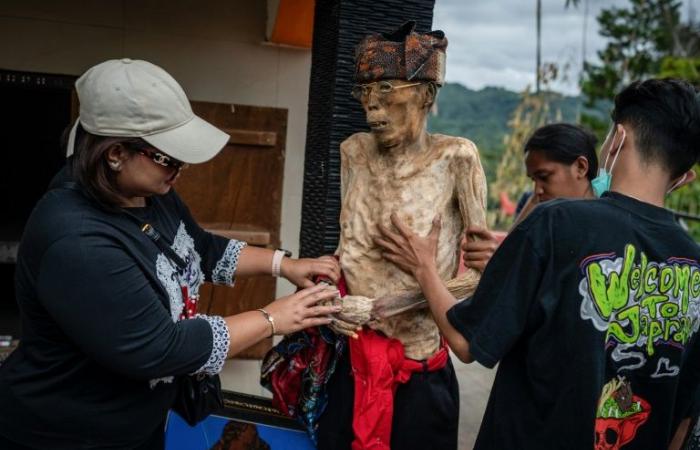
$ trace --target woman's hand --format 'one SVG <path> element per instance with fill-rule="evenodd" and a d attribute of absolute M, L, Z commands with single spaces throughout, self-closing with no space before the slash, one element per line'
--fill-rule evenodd
<path fill-rule="evenodd" d="M 433 219 L 432 228 L 426 237 L 420 237 L 401 222 L 394 213 L 390 217 L 392 223 L 398 232 L 394 232 L 381 225 L 377 225 L 382 236 L 374 239 L 375 244 L 383 249 L 382 256 L 396 265 L 404 271 L 417 277 L 418 273 L 422 271 L 433 270 L 436 264 L 437 246 L 439 233 L 441 226 L 439 214 Z"/>
<path fill-rule="evenodd" d="M 499 246 L 500 240 L 489 230 L 485 228 L 475 227 L 469 227 L 466 233 L 467 238 L 462 244 L 464 266 L 483 272 L 487 264 Z"/>
<path fill-rule="evenodd" d="M 343 308 L 339 305 L 318 305 L 321 302 L 335 298 L 339 295 L 337 288 L 319 284 L 288 296 L 282 297 L 269 304 L 265 309 L 275 321 L 275 334 L 281 335 L 288 334 L 310 327 L 330 324 L 333 319 L 330 315 L 340 312 Z"/>
<path fill-rule="evenodd" d="M 323 256 L 323 257 L 312 259 L 307 258 L 301 259 L 297 259 L 283 258 L 280 269 L 280 274 L 292 283 L 301 288 L 306 288 L 314 286 L 313 278 L 316 276 L 326 277 L 336 284 L 340 277 L 340 267 L 338 262 L 333 256 Z"/>

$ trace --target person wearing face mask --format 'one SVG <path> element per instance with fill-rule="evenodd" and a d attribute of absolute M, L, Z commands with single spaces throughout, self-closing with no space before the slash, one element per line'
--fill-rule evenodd
<path fill-rule="evenodd" d="M 0 368 L 0 448 L 4 450 L 50 449 L 163 449 L 166 414 L 175 404 L 180 383 L 186 376 L 219 374 L 226 359 L 267 338 L 331 322 L 327 316 L 341 309 L 317 304 L 335 297 L 337 290 L 314 285 L 310 278 L 320 275 L 337 281 L 340 269 L 332 257 L 293 260 L 280 251 L 256 248 L 206 232 L 198 225 L 172 187 L 184 165 L 201 163 L 215 157 L 228 141 L 229 136 L 193 114 L 184 91 L 168 73 L 147 61 L 124 59 L 107 61 L 90 68 L 76 83 L 81 112 L 68 140 L 69 172 L 57 177 L 54 187 L 38 202 L 25 227 L 17 258 L 16 289 L 23 330 L 21 343 Z M 270 302 L 265 308 L 225 317 L 196 314 L 199 289 L 204 281 L 232 286 L 237 275 L 281 275 L 300 287 L 311 287 Z"/>
<path fill-rule="evenodd" d="M 564 123 L 555 123 L 538 128 L 527 141 L 524 147 L 526 169 L 528 177 L 534 181 L 533 191 L 518 214 L 514 222 L 514 226 L 523 220 L 539 203 L 558 198 L 594 198 L 591 182 L 595 177 L 598 170 L 598 161 L 595 149 L 596 139 L 593 134 L 581 126 Z M 495 251 L 504 238 L 483 227 L 470 226 L 466 233 L 468 237 L 462 244 L 464 265 L 482 272 Z"/>
<path fill-rule="evenodd" d="M 667 448 L 681 420 L 691 414 L 700 381 L 700 248 L 663 206 L 666 194 L 696 179 L 692 167 L 700 157 L 700 104 L 695 88 L 683 80 L 653 79 L 631 83 L 615 96 L 612 118 L 615 126 L 603 145 L 601 160 L 615 162 L 601 174 L 610 181 L 600 182 L 602 198 L 591 200 L 553 200 L 538 207 L 510 233 L 486 267 L 474 296 L 460 303 L 451 296 L 435 272 L 435 240 L 439 226 L 425 237 L 413 233 L 397 222 L 397 231 L 384 231 L 385 254 L 402 269 L 414 274 L 451 349 L 463 362 L 477 361 L 487 367 L 499 366 L 474 449 L 658 449 Z"/>

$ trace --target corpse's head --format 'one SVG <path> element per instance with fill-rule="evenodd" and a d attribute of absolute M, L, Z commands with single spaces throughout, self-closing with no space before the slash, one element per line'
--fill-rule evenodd
<path fill-rule="evenodd" d="M 380 149 L 388 150 L 397 147 L 405 146 L 417 141 L 426 129 L 427 115 L 436 98 L 437 86 L 434 82 L 414 82 L 396 79 L 391 79 L 356 85 L 353 90 L 353 94 L 361 103 L 365 112 L 367 123 Z"/>
<path fill-rule="evenodd" d="M 368 35 L 356 47 L 355 85 L 352 93 L 361 103 L 365 112 L 367 121 L 380 149 L 391 149 L 412 144 L 418 140 L 425 131 L 427 114 L 436 98 L 437 89 L 444 81 L 447 40 L 443 32 L 438 30 L 422 33 L 415 31 L 416 22 L 407 22 L 393 32 Z"/>

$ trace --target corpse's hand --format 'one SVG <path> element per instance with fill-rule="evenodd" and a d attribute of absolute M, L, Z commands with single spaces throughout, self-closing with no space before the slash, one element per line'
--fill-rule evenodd
<path fill-rule="evenodd" d="M 417 235 L 398 219 L 394 213 L 389 217 L 397 232 L 392 231 L 382 225 L 378 225 L 381 236 L 374 239 L 375 244 L 383 250 L 382 256 L 393 263 L 402 270 L 415 276 L 422 271 L 435 269 L 439 233 L 441 226 L 440 218 L 437 214 L 433 220 L 432 227 L 427 236 L 423 237 Z"/>
<path fill-rule="evenodd" d="M 466 233 L 466 240 L 464 240 L 461 247 L 464 253 L 463 260 L 466 267 L 472 268 L 480 272 L 483 272 L 487 264 L 500 244 L 500 240 L 489 230 L 485 228 L 475 227 L 469 227 Z"/>
<path fill-rule="evenodd" d="M 314 286 L 313 277 L 320 276 L 330 279 L 334 284 L 337 283 L 340 277 L 340 267 L 338 262 L 333 256 L 324 256 L 312 259 L 308 258 L 299 259 L 283 258 L 280 268 L 280 274 L 292 283 L 299 287 L 304 288 Z"/>
<path fill-rule="evenodd" d="M 338 313 L 333 314 L 333 320 L 329 326 L 335 333 L 357 338 L 356 332 L 370 321 L 373 303 L 373 299 L 367 297 L 356 295 L 347 295 L 335 300 L 334 304 L 340 305 L 341 309 Z"/>

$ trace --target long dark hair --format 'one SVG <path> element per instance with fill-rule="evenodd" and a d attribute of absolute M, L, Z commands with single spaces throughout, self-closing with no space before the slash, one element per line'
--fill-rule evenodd
<path fill-rule="evenodd" d="M 72 177 L 81 187 L 84 193 L 103 207 L 112 210 L 118 209 L 123 197 L 117 185 L 117 173 L 109 167 L 107 156 L 109 149 L 116 145 L 120 145 L 129 150 L 147 145 L 141 138 L 121 137 L 108 137 L 95 135 L 85 131 L 79 123 L 76 131 L 75 146 L 70 169 Z"/>
<path fill-rule="evenodd" d="M 573 164 L 579 156 L 584 156 L 588 161 L 587 179 L 591 180 L 596 177 L 598 170 L 598 161 L 595 150 L 596 138 L 591 132 L 580 126 L 566 123 L 556 123 L 541 127 L 535 131 L 525 144 L 524 150 L 525 154 L 532 150 L 542 152 L 548 160 L 564 164 Z"/>

